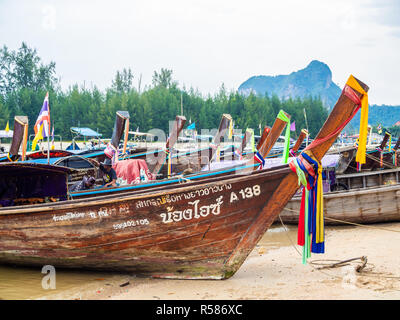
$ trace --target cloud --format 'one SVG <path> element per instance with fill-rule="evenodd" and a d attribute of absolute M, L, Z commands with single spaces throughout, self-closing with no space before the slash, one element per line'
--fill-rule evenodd
<path fill-rule="evenodd" d="M 370 1 L 363 0 L 345 1 L 311 0 L 307 1 L 287 0 L 276 1 L 252 0 L 247 1 L 231 0 L 171 0 L 167 1 L 157 0 L 140 1 L 104 0 L 56 0 L 18 1 L 2 0 L 0 4 L 0 42 L 15 50 L 24 41 L 36 49 L 45 62 L 55 61 L 57 72 L 61 77 L 61 84 L 65 88 L 74 83 L 92 82 L 102 89 L 111 85 L 111 81 L 117 70 L 130 67 L 135 75 L 134 83 L 142 74 L 142 86 L 150 84 L 153 72 L 162 68 L 169 68 L 174 71 L 173 76 L 182 86 L 197 88 L 204 94 L 217 92 L 223 82 L 228 89 L 237 89 L 239 85 L 253 75 L 264 74 L 268 75 L 287 74 L 305 67 L 311 60 L 318 59 L 328 64 L 332 70 L 334 81 L 342 86 L 350 73 L 354 73 L 371 86 L 371 100 L 377 103 L 400 104 L 397 89 L 400 85 L 397 75 L 400 71 L 397 54 L 400 49 L 399 34 L 398 1 Z"/>

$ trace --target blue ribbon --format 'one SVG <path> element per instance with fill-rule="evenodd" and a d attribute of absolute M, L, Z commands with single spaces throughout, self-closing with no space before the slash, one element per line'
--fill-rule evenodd
<path fill-rule="evenodd" d="M 308 220 L 309 224 L 308 229 L 311 234 L 312 232 L 312 239 L 311 252 L 316 253 L 324 253 L 325 249 L 324 242 L 320 243 L 316 243 L 316 215 L 317 205 L 318 185 L 317 180 L 318 182 L 318 170 L 319 166 L 318 163 L 305 153 L 302 153 L 302 155 L 310 164 L 314 165 L 314 170 L 316 174 L 315 177 L 308 175 L 308 181 L 312 188 L 310 193 L 309 191 L 309 206 L 308 215 L 309 219 Z M 307 171 L 302 163 L 298 161 L 302 170 L 306 172 Z"/>

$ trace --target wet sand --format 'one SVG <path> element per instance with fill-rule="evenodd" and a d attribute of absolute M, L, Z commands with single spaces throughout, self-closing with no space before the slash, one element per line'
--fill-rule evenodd
<path fill-rule="evenodd" d="M 228 280 L 173 280 L 138 278 L 127 275 L 116 275 L 55 294 L 43 296 L 39 299 L 65 299 L 156 300 L 175 300 L 226 299 L 230 300 L 251 299 L 278 299 L 289 300 L 296 299 L 309 300 L 320 299 L 324 300 L 383 299 L 400 299 L 400 223 L 373 224 L 368 228 L 358 226 L 326 227 L 326 253 L 321 255 L 313 254 L 306 265 L 302 265 L 301 247 L 291 244 L 296 243 L 297 227 L 290 225 L 288 232 L 278 223 L 268 231 L 235 275 Z M 329 264 L 366 255 L 368 262 L 361 274 L 354 270 L 362 262 L 358 260 L 345 266 L 320 270 L 321 264 Z"/>

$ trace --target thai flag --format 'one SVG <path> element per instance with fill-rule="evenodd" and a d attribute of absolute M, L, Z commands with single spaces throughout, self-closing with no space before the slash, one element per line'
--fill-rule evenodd
<path fill-rule="evenodd" d="M 259 152 L 258 150 L 254 156 L 254 160 L 260 164 L 259 169 L 261 170 L 265 164 L 265 160 Z"/>
<path fill-rule="evenodd" d="M 42 124 L 43 124 L 42 137 L 45 138 L 49 136 L 50 134 L 50 120 L 49 99 L 49 95 L 47 91 L 44 101 L 44 102 L 37 119 L 34 127 L 35 135 L 37 135 L 39 131 Z"/>

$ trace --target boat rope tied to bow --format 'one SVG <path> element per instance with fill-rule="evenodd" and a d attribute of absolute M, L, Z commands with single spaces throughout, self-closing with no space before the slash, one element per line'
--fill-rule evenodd
<path fill-rule="evenodd" d="M 306 264 L 307 260 L 311 255 L 311 253 L 325 253 L 324 234 L 323 196 L 322 173 L 322 165 L 303 152 L 299 157 L 295 158 L 289 165 L 292 171 L 298 175 L 299 183 L 303 184 L 303 191 L 300 209 L 300 212 L 298 228 L 298 244 L 303 247 L 303 264 Z"/>
<path fill-rule="evenodd" d="M 290 144 L 290 120 L 286 115 L 283 110 L 280 110 L 280 111 L 277 116 L 277 118 L 287 123 L 286 127 L 285 136 L 285 141 L 283 153 L 283 162 L 285 165 L 288 161 Z"/>

